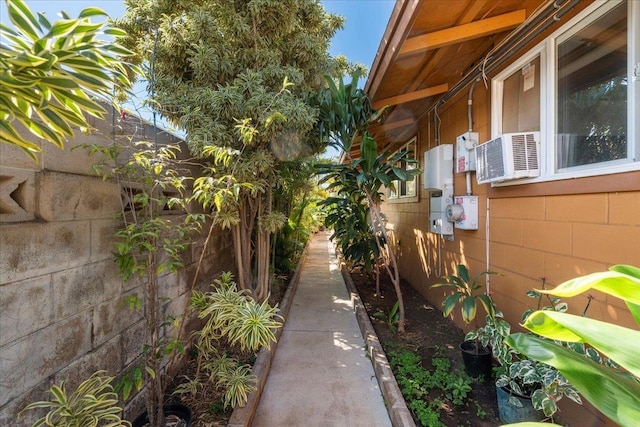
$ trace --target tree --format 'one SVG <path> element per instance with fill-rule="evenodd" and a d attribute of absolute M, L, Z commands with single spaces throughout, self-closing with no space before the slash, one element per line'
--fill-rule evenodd
<path fill-rule="evenodd" d="M 386 227 L 386 219 L 382 213 L 381 208 L 383 198 L 382 187 L 394 189 L 394 182 L 408 181 L 421 172 L 419 169 L 403 169 L 395 165 L 402 163 L 417 163 L 410 159 L 411 152 L 401 151 L 393 155 L 386 151 L 379 154 L 377 143 L 367 130 L 368 124 L 376 119 L 384 110 L 376 112 L 372 109 L 369 98 L 362 90 L 356 87 L 360 74 L 356 71 L 352 76 L 352 82 L 346 85 L 340 77 L 337 84 L 327 76 L 329 88 L 319 93 L 316 99 L 320 112 L 319 126 L 324 139 L 341 149 L 346 154 L 347 163 L 321 168 L 320 172 L 326 175 L 325 180 L 333 180 L 329 188 L 342 187 L 342 192 L 351 201 L 355 200 L 366 205 L 369 217 L 369 223 L 378 252 L 382 257 L 384 266 L 394 286 L 398 302 L 399 315 L 398 333 L 404 333 L 405 313 L 395 250 Z M 349 151 L 356 138 L 360 138 L 361 158 L 351 160 Z"/>
<path fill-rule="evenodd" d="M 193 154 L 211 163 L 204 171 L 207 176 L 195 182 L 195 195 L 205 207 L 213 209 L 215 222 L 232 230 L 237 270 L 237 282 L 240 289 L 249 289 L 259 301 L 269 295 L 270 236 L 284 225 L 287 217 L 273 209 L 273 189 L 280 178 L 282 161 L 297 160 L 325 149 L 310 133 L 316 120 L 316 111 L 306 103 L 308 97 L 323 85 L 322 75 L 332 70 L 333 64 L 327 52 L 330 40 L 343 19 L 326 13 L 316 0 L 253 0 L 245 1 L 181 0 L 160 2 L 127 0 L 128 13 L 117 23 L 130 34 L 122 43 L 141 54 L 152 68 L 153 107 L 171 122 L 187 131 L 187 142 Z"/>
<path fill-rule="evenodd" d="M 8 16 L 14 28 L 0 23 L 0 34 L 2 38 L 0 45 L 0 139 L 4 143 L 22 148 L 27 155 L 36 160 L 36 153 L 41 151 L 39 146 L 21 136 L 15 126 L 20 123 L 33 134 L 62 148 L 66 138 L 74 135 L 73 127 L 88 129 L 85 113 L 102 119 L 106 111 L 92 96 L 110 99 L 116 87 L 123 89 L 129 88 L 131 84 L 127 75 L 137 70 L 122 59 L 134 53 L 113 42 L 97 38 L 102 34 L 109 36 L 125 36 L 124 32 L 116 28 L 110 28 L 101 23 L 91 23 L 91 17 L 107 16 L 105 12 L 94 7 L 84 9 L 76 19 L 71 19 L 66 13 L 62 13 L 63 19 L 51 23 L 43 14 L 34 15 L 23 0 L 6 0 Z"/>

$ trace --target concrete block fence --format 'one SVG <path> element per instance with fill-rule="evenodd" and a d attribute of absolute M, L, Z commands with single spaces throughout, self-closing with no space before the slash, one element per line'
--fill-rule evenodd
<path fill-rule="evenodd" d="M 108 145 L 118 138 L 151 139 L 154 133 L 151 125 L 137 118 L 108 115 L 103 121 L 91 119 L 94 130 L 88 135 L 79 135 L 68 141 L 63 151 L 39 140 L 43 151 L 36 164 L 20 150 L 0 143 L 0 426 L 29 426 L 37 414 L 32 411 L 16 421 L 16 414 L 29 403 L 47 397 L 45 391 L 53 384 L 66 380 L 69 387 L 74 387 L 98 369 L 106 369 L 110 375 L 118 375 L 128 368 L 140 355 L 144 325 L 140 315 L 122 306 L 123 298 L 133 294 L 142 295 L 142 290 L 134 281 L 123 283 L 117 272 L 111 253 L 114 247 L 113 235 L 119 224 L 114 215 L 121 210 L 121 189 L 117 183 L 103 180 L 92 173 L 92 166 L 99 158 L 89 157 L 85 149 L 71 149 L 85 143 Z M 186 304 L 207 229 L 204 235 L 195 238 L 186 254 L 185 271 L 162 277 L 162 294 L 172 298 L 166 309 L 176 314 Z M 218 229 L 206 251 L 197 287 L 204 290 L 219 273 L 233 269 L 233 253 L 228 234 Z M 157 139 L 162 143 L 182 143 L 179 137 L 160 130 Z"/>

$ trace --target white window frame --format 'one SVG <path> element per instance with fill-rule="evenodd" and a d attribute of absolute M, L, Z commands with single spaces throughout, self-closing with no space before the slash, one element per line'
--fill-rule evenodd
<path fill-rule="evenodd" d="M 558 43 L 570 37 L 584 27 L 620 4 L 624 0 L 598 0 L 586 8 L 559 29 L 507 67 L 492 79 L 491 123 L 492 139 L 501 135 L 502 122 L 503 81 L 540 55 L 540 82 L 536 82 L 536 87 L 540 91 L 540 131 L 541 135 L 540 158 L 540 166 L 541 172 L 539 177 L 494 183 L 493 186 L 506 186 L 612 174 L 640 170 L 640 1 L 627 1 L 628 24 L 627 37 L 627 67 L 628 73 L 627 102 L 627 158 L 605 162 L 576 166 L 557 170 L 557 153 L 555 141 L 555 127 L 557 111 L 556 62 L 556 50 Z"/>
<path fill-rule="evenodd" d="M 407 195 L 400 195 L 388 188 L 386 190 L 386 200 L 389 202 L 402 202 L 417 201 L 419 189 L 418 186 L 418 177 L 417 175 L 413 177 L 414 185 L 414 190 L 415 194 Z M 408 150 L 412 144 L 414 149 L 410 150 L 413 154 L 412 160 L 417 160 L 417 149 L 418 151 L 417 137 L 415 136 L 410 139 L 393 153 L 392 153 L 390 157 L 403 150 Z M 396 184 L 396 189 L 398 190 L 397 180 L 393 182 Z M 418 168 L 417 162 L 413 168 Z"/>

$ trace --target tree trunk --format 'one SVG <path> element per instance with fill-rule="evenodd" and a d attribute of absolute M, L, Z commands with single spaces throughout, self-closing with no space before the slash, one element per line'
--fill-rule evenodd
<path fill-rule="evenodd" d="M 149 390 L 147 390 L 147 411 L 151 426 L 164 426 L 163 399 L 162 374 L 160 364 L 160 359 L 156 357 L 156 352 L 161 351 L 159 348 L 159 327 L 160 311 L 158 293 L 158 280 L 156 263 L 157 261 L 157 252 L 149 251 L 147 261 L 147 267 L 148 281 L 145 287 L 145 304 L 149 317 L 147 326 L 149 331 L 149 346 L 147 360 L 148 367 L 153 371 L 154 376 L 145 370 L 144 375 L 148 377 Z M 157 243 L 153 242 L 153 247 L 157 247 Z"/>
<path fill-rule="evenodd" d="M 386 245 L 383 245 L 380 241 L 376 232 L 376 242 L 381 254 L 387 254 L 383 256 L 384 261 L 384 266 L 394 286 L 397 298 L 399 311 L 398 333 L 402 335 L 405 331 L 405 312 L 402 291 L 401 293 L 399 271 L 397 267 L 397 259 L 382 217 L 380 206 L 374 202 L 372 197 L 367 191 L 366 194 L 374 224 L 380 224 L 380 230 L 384 233 Z"/>

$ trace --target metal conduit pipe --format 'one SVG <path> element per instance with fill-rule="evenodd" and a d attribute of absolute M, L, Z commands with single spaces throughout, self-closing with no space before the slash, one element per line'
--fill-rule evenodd
<path fill-rule="evenodd" d="M 579 4 L 581 0 L 550 0 L 544 7 L 535 12 L 527 21 L 498 44 L 494 50 L 483 61 L 478 64 L 462 79 L 457 83 L 430 108 L 418 117 L 417 121 L 421 120 L 424 116 L 456 95 L 473 81 L 494 70 L 501 65 L 510 57 L 519 51 L 532 40 L 561 18 L 565 14 Z"/>

